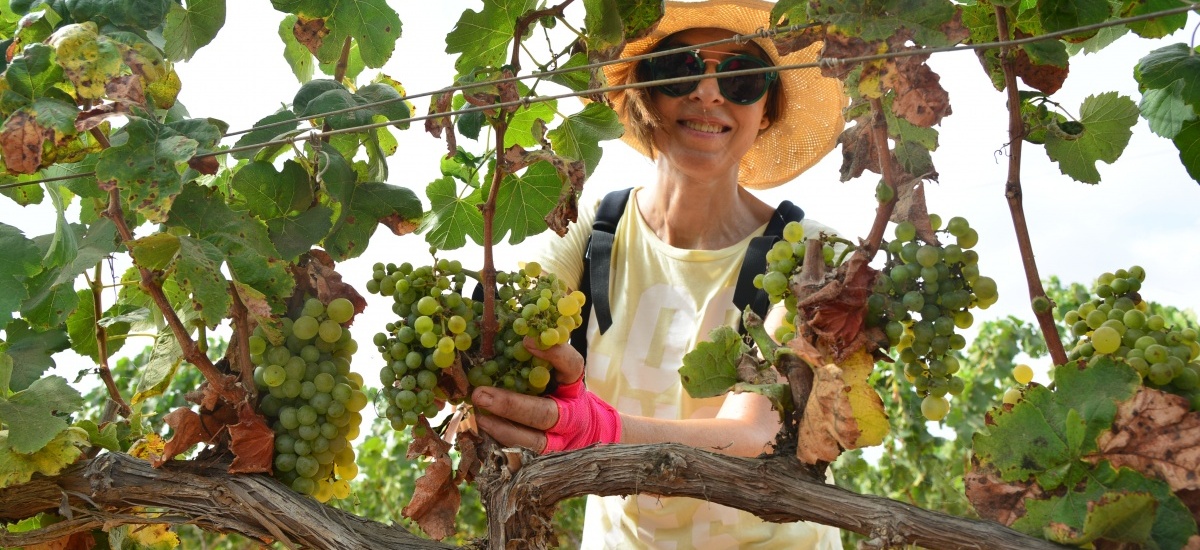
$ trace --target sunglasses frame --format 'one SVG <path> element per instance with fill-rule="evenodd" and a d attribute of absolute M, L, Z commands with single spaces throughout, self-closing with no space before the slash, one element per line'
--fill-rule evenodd
<path fill-rule="evenodd" d="M 751 105 L 761 100 L 779 78 L 778 71 L 718 76 L 725 72 L 738 72 L 746 70 L 756 70 L 774 66 L 770 62 L 754 55 L 742 53 L 733 55 L 717 63 L 715 74 L 719 91 L 726 100 L 738 105 Z M 639 77 L 646 76 L 651 77 L 646 81 L 671 80 L 679 78 L 694 78 L 707 74 L 707 60 L 700 55 L 703 50 L 699 48 L 675 52 L 643 60 L 638 65 Z M 655 66 L 673 55 L 690 55 L 702 68 L 703 73 L 671 77 L 662 76 L 663 70 Z M 761 75 L 766 80 L 761 92 L 751 100 L 741 100 L 731 97 L 726 89 L 732 79 L 746 76 L 751 77 Z M 655 86 L 651 88 L 670 97 L 680 97 L 694 92 L 702 79 L 693 80 Z M 725 70 L 731 62 L 747 60 L 752 60 L 758 67 L 729 71 Z M 683 46 L 669 46 L 658 49 L 654 53 L 675 49 Z M 675 91 L 672 86 L 687 86 L 687 90 Z"/>

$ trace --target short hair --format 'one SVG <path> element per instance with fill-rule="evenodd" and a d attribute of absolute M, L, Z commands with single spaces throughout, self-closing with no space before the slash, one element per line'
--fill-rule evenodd
<path fill-rule="evenodd" d="M 644 147 L 651 159 L 655 159 L 655 150 L 653 144 L 653 131 L 662 122 L 651 101 L 652 87 L 626 88 L 619 92 L 624 94 L 624 105 L 627 120 L 626 131 L 630 133 L 634 139 Z M 768 127 L 776 120 L 786 107 L 786 101 L 780 88 L 780 78 L 770 83 L 765 98 L 764 114 L 768 121 Z M 627 84 L 640 82 L 639 72 L 635 66 L 628 71 Z M 751 39 L 750 43 L 758 50 L 758 56 L 771 63 L 771 59 L 760 45 Z M 666 37 L 653 47 L 650 51 L 657 49 L 659 44 L 668 43 L 676 33 Z"/>

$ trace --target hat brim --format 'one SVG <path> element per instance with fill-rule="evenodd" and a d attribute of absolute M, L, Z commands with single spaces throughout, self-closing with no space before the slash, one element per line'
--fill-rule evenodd
<path fill-rule="evenodd" d="M 740 162 L 739 183 L 747 189 L 769 189 L 790 181 L 819 161 L 836 146 L 837 138 L 844 127 L 843 110 L 848 103 L 838 79 L 824 77 L 816 67 L 780 71 L 779 85 L 774 89 L 783 95 L 782 109 L 777 118 L 758 138 Z M 665 15 L 650 34 L 626 44 L 619 57 L 626 58 L 647 53 L 663 39 L 677 32 L 698 28 L 724 29 L 739 35 L 753 34 L 769 28 L 772 3 L 759 0 L 716 0 L 703 2 L 666 1 Z M 775 66 L 814 63 L 823 44 L 817 43 L 782 57 L 771 40 L 756 37 L 753 42 L 762 48 Z M 610 86 L 627 84 L 635 62 L 607 65 L 604 71 Z M 609 93 L 609 98 L 622 123 L 628 124 L 626 97 L 630 89 Z M 627 131 L 622 139 L 644 155 L 651 155 L 644 145 Z"/>

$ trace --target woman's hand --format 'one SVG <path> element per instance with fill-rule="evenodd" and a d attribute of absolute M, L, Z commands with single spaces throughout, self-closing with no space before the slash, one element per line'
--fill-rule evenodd
<path fill-rule="evenodd" d="M 542 351 L 532 338 L 526 338 L 526 346 L 530 353 L 551 363 L 558 388 L 549 397 L 535 397 L 492 387 L 478 387 L 471 395 L 475 406 L 490 413 L 477 415 L 477 425 L 503 445 L 525 447 L 540 453 L 581 448 L 596 443 L 614 443 L 620 440 L 621 428 L 620 415 L 609 405 L 583 387 L 584 359 L 572 346 L 561 344 Z"/>

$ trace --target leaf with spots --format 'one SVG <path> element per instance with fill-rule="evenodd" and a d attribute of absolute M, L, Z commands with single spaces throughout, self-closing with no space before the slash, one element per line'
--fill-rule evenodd
<path fill-rule="evenodd" d="M 464 197 L 460 197 L 455 180 L 447 176 L 433 181 L 426 188 L 426 193 L 430 201 L 430 213 L 422 222 L 422 231 L 426 231 L 426 241 L 431 245 L 444 250 L 452 250 L 465 246 L 467 236 L 478 243 L 483 241 L 483 218 L 478 206 L 483 202 L 480 190 L 474 189 Z"/>
<path fill-rule="evenodd" d="M 453 29 L 446 37 L 446 54 L 461 54 L 455 62 L 455 68 L 461 75 L 481 67 L 498 67 L 506 63 L 509 52 L 509 45 L 513 39 L 517 20 L 523 14 L 537 7 L 536 0 L 485 0 L 483 9 L 477 12 L 469 9 L 464 11 Z"/>
<path fill-rule="evenodd" d="M 401 32 L 401 22 L 397 13 L 385 0 L 341 0 L 332 3 L 321 0 L 272 0 L 272 4 L 277 10 L 298 15 L 302 19 L 324 18 L 324 26 L 327 33 L 320 41 L 314 53 L 321 62 L 328 63 L 336 61 L 346 39 L 352 37 L 358 44 L 363 61 L 369 68 L 380 68 L 391 56 Z"/>
<path fill-rule="evenodd" d="M 194 308 L 209 327 L 215 327 L 224 319 L 231 305 L 231 299 L 228 290 L 228 284 L 220 269 L 224 259 L 223 252 L 210 242 L 189 237 L 179 237 L 179 253 L 174 266 L 174 276 L 182 290 L 191 294 Z"/>
<path fill-rule="evenodd" d="M 421 218 L 422 210 L 420 201 L 412 191 L 406 188 L 378 182 L 358 182 L 355 174 L 339 155 L 329 154 L 329 167 L 324 172 L 323 181 L 337 214 L 332 228 L 323 243 L 326 250 L 338 261 L 361 255 L 381 220 L 394 216 L 414 223 Z"/>
<path fill-rule="evenodd" d="M 31 100 L 43 97 L 55 90 L 54 86 L 63 80 L 64 74 L 62 69 L 55 61 L 53 48 L 44 44 L 31 44 L 25 48 L 21 55 L 13 58 L 4 74 L 8 89 L 26 99 Z"/>
<path fill-rule="evenodd" d="M 180 249 L 180 238 L 172 233 L 164 232 L 158 232 L 135 240 L 129 243 L 130 252 L 137 265 L 152 270 L 164 270 L 169 267 L 174 260 Z"/>
<path fill-rule="evenodd" d="M 50 268 L 29 279 L 28 284 L 30 295 L 23 303 L 21 307 L 22 316 L 29 321 L 32 326 L 39 329 L 47 329 L 61 325 L 76 308 L 78 303 L 78 299 L 72 282 L 60 284 L 56 282 L 62 272 L 62 268 Z"/>
<path fill-rule="evenodd" d="M 1117 404 L 1130 399 L 1140 384 L 1140 376 L 1129 366 L 1103 359 L 1090 367 L 1081 369 L 1073 363 L 1055 368 L 1054 375 L 1056 389 L 1052 391 L 1044 386 L 1036 386 L 1027 391 L 1024 398 L 1013 407 L 993 412 L 988 430 L 976 434 L 973 441 L 974 450 L 981 462 L 994 465 L 1005 482 L 1019 482 L 1033 477 L 1047 491 L 1077 480 L 1087 465 L 1080 458 L 1096 451 L 1098 436 L 1112 426 L 1118 410 Z"/>
<path fill-rule="evenodd" d="M 105 84 L 120 75 L 124 65 L 120 45 L 108 37 L 99 33 L 97 24 L 91 21 L 80 23 L 67 25 L 59 29 L 50 37 L 49 42 L 54 48 L 57 64 L 62 67 L 64 75 L 74 84 L 76 92 L 81 98 L 94 100 L 105 97 Z"/>
<path fill-rule="evenodd" d="M 311 80 L 314 73 L 313 55 L 305 46 L 298 41 L 294 30 L 297 26 L 299 20 L 296 15 L 288 15 L 280 23 L 278 29 L 278 35 L 284 43 L 284 58 L 299 82 L 303 83 Z"/>
<path fill-rule="evenodd" d="M 119 188 L 123 199 L 129 207 L 145 216 L 150 221 L 165 222 L 172 203 L 183 187 L 182 169 L 190 158 L 197 153 L 200 144 L 195 140 L 185 136 L 173 129 L 154 120 L 132 116 L 123 130 L 127 138 L 125 143 L 105 150 L 101 155 L 96 168 L 97 178 L 104 189 Z"/>
<path fill-rule="evenodd" d="M 1149 476 L 1166 481 L 1173 491 L 1200 490 L 1200 412 L 1192 412 L 1187 398 L 1143 386 L 1132 399 L 1120 404 L 1111 430 L 1100 435 L 1097 452 L 1084 458 L 1094 463 L 1105 459 L 1115 467 L 1128 467 Z"/>
<path fill-rule="evenodd" d="M 11 449 L 17 452 L 27 454 L 35 452 L 43 448 L 61 432 L 69 427 L 65 419 L 82 407 L 83 399 L 79 392 L 67 384 L 66 380 L 58 376 L 50 376 L 33 381 L 29 386 L 0 401 L 0 418 L 8 428 L 8 443 Z"/>
<path fill-rule="evenodd" d="M 269 297 L 274 308 L 282 309 L 283 299 L 291 294 L 294 283 L 287 272 L 286 265 L 271 241 L 265 223 L 244 211 L 236 211 L 230 208 L 219 190 L 188 183 L 183 189 L 172 208 L 170 219 L 166 222 L 169 227 L 181 227 L 187 229 L 193 237 L 206 241 L 222 252 L 234 280 L 248 285 Z"/>
<path fill-rule="evenodd" d="M 137 383 L 130 401 L 131 405 L 136 405 L 152 397 L 156 397 L 163 394 L 167 390 L 183 360 L 183 352 L 172 330 L 168 327 L 164 327 L 156 335 L 149 359 L 144 367 L 139 370 Z"/>
<path fill-rule="evenodd" d="M 6 341 L 0 344 L 0 352 L 6 353 L 13 360 L 13 368 L 9 387 L 13 391 L 21 391 L 40 378 L 46 370 L 55 366 L 53 354 L 69 347 L 68 333 L 60 328 L 54 328 L 42 331 L 32 328 L 23 320 L 18 319 L 10 323 L 6 328 Z"/>

